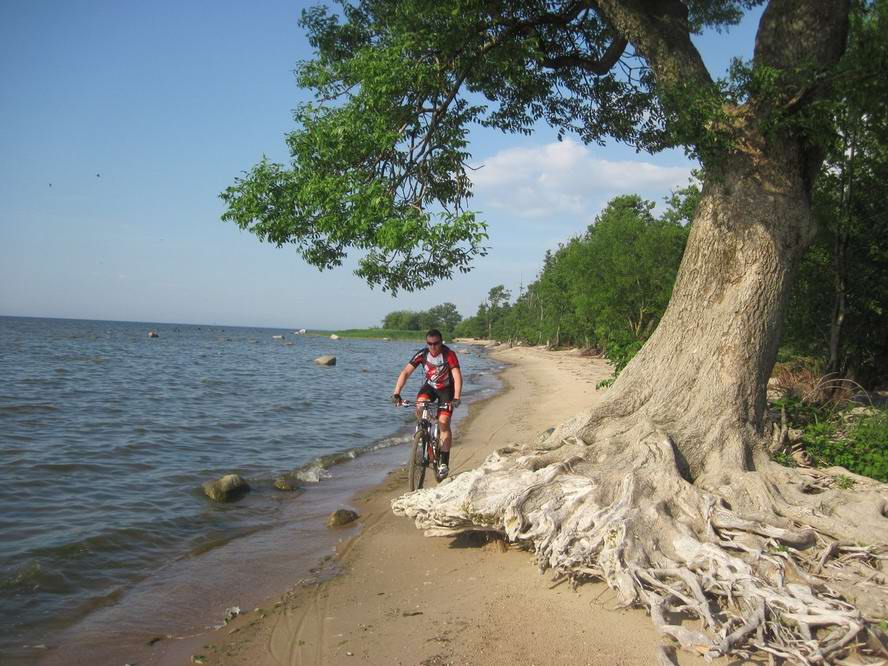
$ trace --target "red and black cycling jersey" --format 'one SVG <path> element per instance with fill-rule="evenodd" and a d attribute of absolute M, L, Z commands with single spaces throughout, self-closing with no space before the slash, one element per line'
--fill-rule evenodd
<path fill-rule="evenodd" d="M 441 346 L 439 355 L 434 356 L 428 347 L 422 349 L 415 353 L 410 362 L 415 368 L 422 364 L 424 368 L 425 382 L 435 389 L 441 389 L 452 385 L 452 369 L 460 367 L 456 353 L 445 345 Z"/>

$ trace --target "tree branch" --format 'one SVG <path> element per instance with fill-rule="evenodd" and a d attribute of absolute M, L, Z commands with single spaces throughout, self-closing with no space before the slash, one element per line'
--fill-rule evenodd
<path fill-rule="evenodd" d="M 849 0 L 807 0 L 801 3 L 794 0 L 771 0 L 762 15 L 756 37 L 754 56 L 754 65 L 771 67 L 788 73 L 814 64 L 821 69 L 827 69 L 838 62 L 846 47 L 850 6 Z"/>
<path fill-rule="evenodd" d="M 712 85 L 712 79 L 698 51 L 691 41 L 687 6 L 679 0 L 594 0 L 593 4 L 599 13 L 615 31 L 629 41 L 647 62 L 659 83 L 667 86 L 679 83 L 688 83 L 704 86 Z"/>
<path fill-rule="evenodd" d="M 611 43 L 601 58 L 595 59 L 587 57 L 577 52 L 573 52 L 559 56 L 543 58 L 542 66 L 553 69 L 568 68 L 578 68 L 599 76 L 606 74 L 619 60 L 629 43 L 624 37 L 617 37 Z M 544 47 L 544 51 L 548 50 Z"/>

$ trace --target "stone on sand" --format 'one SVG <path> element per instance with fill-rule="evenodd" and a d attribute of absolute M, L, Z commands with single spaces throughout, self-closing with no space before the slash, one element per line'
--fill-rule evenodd
<path fill-rule="evenodd" d="M 358 514 L 354 511 L 347 509 L 338 509 L 331 514 L 327 521 L 327 527 L 336 527 L 346 525 L 358 519 Z"/>

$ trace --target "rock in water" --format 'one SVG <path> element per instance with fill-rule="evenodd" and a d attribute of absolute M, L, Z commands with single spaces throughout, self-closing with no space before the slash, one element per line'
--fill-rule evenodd
<path fill-rule="evenodd" d="M 282 477 L 278 477 L 274 482 L 274 486 L 277 490 L 286 491 L 290 492 L 299 490 L 299 486 L 292 481 L 286 478 Z"/>
<path fill-rule="evenodd" d="M 327 521 L 327 527 L 336 527 L 348 524 L 358 519 L 358 514 L 354 511 L 346 509 L 338 509 L 330 515 Z"/>
<path fill-rule="evenodd" d="M 315 363 L 320 365 L 331 366 L 336 365 L 336 357 L 331 355 L 324 355 L 313 359 Z"/>
<path fill-rule="evenodd" d="M 228 474 L 214 481 L 208 481 L 203 484 L 202 487 L 206 495 L 214 501 L 221 502 L 233 501 L 251 489 L 244 479 L 236 474 Z"/>

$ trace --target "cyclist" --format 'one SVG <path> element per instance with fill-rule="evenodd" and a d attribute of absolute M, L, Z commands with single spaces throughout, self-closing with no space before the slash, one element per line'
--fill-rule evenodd
<path fill-rule="evenodd" d="M 441 480 L 446 477 L 449 471 L 449 460 L 452 437 L 450 426 L 452 412 L 460 403 L 462 379 L 459 361 L 455 352 L 443 344 L 441 331 L 432 328 L 426 335 L 426 347 L 416 352 L 400 373 L 396 382 L 392 398 L 393 403 L 399 406 L 402 402 L 400 392 L 415 369 L 422 364 L 424 371 L 424 382 L 417 395 L 416 402 L 437 401 L 439 405 L 438 413 L 439 433 L 441 445 L 441 458 L 436 476 Z M 421 414 L 421 407 L 417 406 L 417 419 Z"/>

